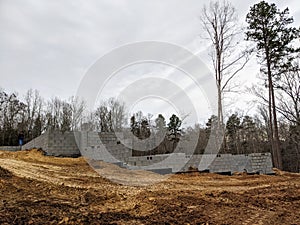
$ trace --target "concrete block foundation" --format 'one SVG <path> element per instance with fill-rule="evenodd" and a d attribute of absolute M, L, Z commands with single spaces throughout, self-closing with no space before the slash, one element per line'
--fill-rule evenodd
<path fill-rule="evenodd" d="M 70 132 L 48 131 L 23 146 L 22 150 L 26 149 L 39 148 L 43 149 L 47 155 L 56 156 L 70 156 L 72 157 L 81 155 L 92 160 L 99 160 L 120 165 L 129 169 L 136 170 L 140 169 L 153 171 L 161 174 L 183 172 L 187 171 L 191 169 L 196 169 L 200 171 L 207 171 L 215 173 L 221 173 L 226 172 L 230 173 L 239 172 L 244 172 L 266 174 L 273 173 L 272 168 L 273 167 L 270 153 L 256 153 L 245 155 L 219 154 L 212 154 L 194 155 L 189 152 L 177 152 L 169 154 L 152 155 L 144 156 L 132 157 L 132 150 L 121 143 L 117 136 L 123 138 L 121 133 L 116 134 L 112 133 L 101 133 L 88 131 L 84 132 Z M 124 140 L 130 143 L 131 140 Z"/>

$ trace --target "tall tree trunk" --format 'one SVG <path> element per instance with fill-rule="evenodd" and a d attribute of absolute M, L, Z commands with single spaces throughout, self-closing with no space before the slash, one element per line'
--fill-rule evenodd
<path fill-rule="evenodd" d="M 269 96 L 268 103 L 269 101 L 268 107 L 269 119 L 268 124 L 269 128 L 269 132 L 268 136 L 269 140 L 271 146 L 272 158 L 273 165 L 277 168 L 277 154 L 274 147 L 273 123 L 272 108 L 272 102 L 271 98 L 272 98 L 270 82 L 270 77 L 268 74 L 269 91 Z"/>
<path fill-rule="evenodd" d="M 270 127 L 271 145 L 273 157 L 273 163 L 275 167 L 282 170 L 282 159 L 280 149 L 279 137 L 278 132 L 278 128 L 276 111 L 275 98 L 273 84 L 271 70 L 271 66 L 269 58 L 268 51 L 266 51 L 267 53 L 267 67 L 269 90 L 269 110 L 270 122 L 269 120 Z"/>
<path fill-rule="evenodd" d="M 219 128 L 223 126 L 223 114 L 222 99 L 222 93 L 220 83 L 218 86 L 218 126 Z"/>
<path fill-rule="evenodd" d="M 274 91 L 272 79 L 271 80 L 271 92 L 272 104 L 273 116 L 274 134 L 274 148 L 277 155 L 277 168 L 281 170 L 283 169 L 282 162 L 282 158 L 280 146 L 279 135 L 278 129 L 277 116 L 276 110 L 275 99 Z"/>

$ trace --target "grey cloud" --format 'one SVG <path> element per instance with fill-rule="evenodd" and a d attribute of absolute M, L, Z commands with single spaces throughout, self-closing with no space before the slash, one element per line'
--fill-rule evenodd
<path fill-rule="evenodd" d="M 29 88 L 39 89 L 46 98 L 57 95 L 65 98 L 74 94 L 84 74 L 93 62 L 112 49 L 124 44 L 136 41 L 151 40 L 165 41 L 181 45 L 195 52 L 208 47 L 200 41 L 200 23 L 198 19 L 201 8 L 208 1 L 200 0 L 183 1 L 179 0 L 155 0 L 151 1 L 131 0 L 114 0 L 110 1 L 98 0 L 66 0 L 62 1 L 54 0 L 0 0 L 0 25 L 1 29 L 0 38 L 0 86 L 10 91 L 15 90 L 23 94 Z M 245 14 L 256 1 L 252 0 L 244 1 L 232 0 L 233 4 L 240 14 L 241 20 L 244 21 Z M 298 2 L 294 0 L 284 2 L 277 0 L 276 2 L 281 7 L 291 5 L 291 10 L 295 18 L 299 18 Z M 199 54 L 204 58 L 206 51 Z M 128 79 L 135 77 L 128 74 Z"/>

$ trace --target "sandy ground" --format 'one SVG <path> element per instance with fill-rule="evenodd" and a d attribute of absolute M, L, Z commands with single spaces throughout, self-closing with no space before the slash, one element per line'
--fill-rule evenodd
<path fill-rule="evenodd" d="M 83 158 L 62 158 L 48 157 L 36 150 L 13 152 L 0 151 L 0 224 L 206 224 L 300 224 L 300 174 L 296 174 L 277 171 L 275 176 L 238 174 L 233 176 L 224 176 L 213 174 L 201 174 L 197 173 L 181 174 L 165 177 L 148 172 L 137 171 L 124 173 L 124 177 L 113 177 L 119 172 L 120 168 L 110 164 L 102 164 L 98 167 L 104 169 L 105 176 L 116 179 L 127 179 L 128 183 L 137 185 L 139 181 L 152 185 L 140 186 L 131 186 L 119 184 L 101 176 L 91 168 Z M 162 182 L 151 184 L 158 179 L 164 178 Z"/>

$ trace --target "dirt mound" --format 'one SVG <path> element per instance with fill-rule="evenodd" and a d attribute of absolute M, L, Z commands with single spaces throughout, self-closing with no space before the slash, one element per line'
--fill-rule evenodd
<path fill-rule="evenodd" d="M 14 151 L 16 152 L 1 150 L 0 151 L 0 156 L 4 157 L 21 158 L 19 159 L 30 158 L 37 158 L 45 155 L 45 152 L 43 150 L 39 149 L 32 149 L 28 150 Z"/>
<path fill-rule="evenodd" d="M 47 163 L 54 165 L 72 165 L 77 164 L 82 165 L 86 165 L 86 161 L 83 157 L 75 158 L 62 158 L 51 156 L 46 156 L 44 151 L 40 149 L 32 149 L 30 150 L 25 150 L 14 152 L 4 151 L 0 151 L 0 158 L 11 158 L 28 162 L 32 162 Z"/>
<path fill-rule="evenodd" d="M 9 170 L 5 169 L 0 166 L 0 178 L 11 178 L 13 175 Z"/>
<path fill-rule="evenodd" d="M 223 176 L 218 174 L 192 173 L 174 175 L 159 183 L 143 187 L 135 187 L 113 183 L 109 180 L 102 177 L 90 167 L 83 158 L 58 158 L 45 156 L 37 150 L 10 152 L 0 151 L 0 224 L 147 224 L 250 224 L 300 224 L 300 174 L 276 171 L 276 176 L 239 174 L 232 176 Z M 103 164 L 95 165 L 106 176 L 119 173 L 120 169 L 115 166 Z M 132 178 L 143 173 L 136 170 L 136 174 L 129 173 L 125 176 Z M 153 175 L 147 174 L 150 179 Z M 4 177 L 13 177 L 5 180 Z"/>

